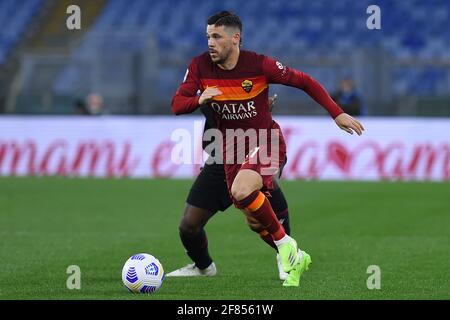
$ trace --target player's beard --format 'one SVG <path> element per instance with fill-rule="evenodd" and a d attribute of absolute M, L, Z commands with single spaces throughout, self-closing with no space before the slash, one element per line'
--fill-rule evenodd
<path fill-rule="evenodd" d="M 218 57 L 218 58 L 219 59 L 215 60 L 212 59 L 213 63 L 218 64 L 216 65 L 221 65 L 225 63 L 228 59 L 230 55 L 231 51 L 231 49 L 229 49 L 225 51 L 220 56 L 216 50 Z"/>

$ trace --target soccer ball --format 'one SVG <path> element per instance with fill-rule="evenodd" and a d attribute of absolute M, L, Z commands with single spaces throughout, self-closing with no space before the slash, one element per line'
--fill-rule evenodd
<path fill-rule="evenodd" d="M 125 286 L 130 292 L 137 293 L 152 293 L 158 290 L 161 286 L 164 280 L 164 271 L 162 265 L 158 259 L 151 255 L 146 253 L 142 253 L 131 256 L 126 262 L 122 270 L 122 280 Z"/>

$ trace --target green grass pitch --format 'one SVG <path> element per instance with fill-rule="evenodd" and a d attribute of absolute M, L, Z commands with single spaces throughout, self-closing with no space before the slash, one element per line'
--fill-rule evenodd
<path fill-rule="evenodd" d="M 313 261 L 310 270 L 303 275 L 299 288 L 283 288 L 278 278 L 274 251 L 247 228 L 242 214 L 234 208 L 216 215 L 207 226 L 210 252 L 218 267 L 218 276 L 210 278 L 167 278 L 159 292 L 149 295 L 130 294 L 121 284 L 121 271 L 123 264 L 133 253 L 147 252 L 159 258 L 167 272 L 189 263 L 178 236 L 178 225 L 191 180 L 76 179 L 72 178 L 0 178 L 0 299 L 275 299 L 450 299 L 450 183 L 415 182 L 399 183 L 282 181 L 281 185 L 288 199 L 291 217 L 292 235 L 298 240 L 300 247 L 310 253 Z M 66 286 L 68 265 L 78 265 L 81 269 L 81 290 L 68 290 Z M 368 277 L 367 268 L 371 265 L 379 265 L 381 272 L 381 289 L 368 290 L 366 283 Z"/>

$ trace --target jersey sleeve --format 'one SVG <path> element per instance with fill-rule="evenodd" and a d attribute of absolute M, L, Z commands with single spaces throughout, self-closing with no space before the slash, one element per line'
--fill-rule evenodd
<path fill-rule="evenodd" d="M 271 58 L 264 56 L 262 64 L 263 72 L 268 83 L 281 84 L 298 88 L 304 91 L 312 98 L 324 108 L 325 108 L 333 119 L 344 111 L 335 103 L 326 90 L 320 83 L 309 75 L 300 71 L 290 68 Z"/>
<path fill-rule="evenodd" d="M 172 99 L 171 105 L 173 113 L 177 115 L 181 114 L 190 113 L 196 110 L 199 105 L 198 103 L 199 97 L 196 93 L 201 89 L 200 84 L 200 78 L 198 70 L 198 63 L 195 57 L 190 64 L 187 70 L 184 78 L 182 84 L 178 88 L 175 94 Z"/>

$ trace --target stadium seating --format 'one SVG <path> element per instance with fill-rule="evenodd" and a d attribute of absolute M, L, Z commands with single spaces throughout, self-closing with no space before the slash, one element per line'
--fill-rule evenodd
<path fill-rule="evenodd" d="M 382 14 L 382 30 L 370 31 L 366 28 L 367 7 L 372 1 L 315 1 L 301 0 L 293 1 L 285 0 L 268 2 L 263 5 L 257 0 L 238 1 L 229 0 L 226 6 L 241 15 L 244 25 L 244 46 L 283 59 L 291 57 L 301 57 L 309 51 L 324 53 L 332 58 L 361 47 L 371 48 L 382 47 L 389 51 L 395 59 L 406 60 L 414 57 L 426 62 L 435 59 L 450 59 L 450 25 L 447 21 L 450 17 L 450 4 L 445 0 L 419 1 L 378 1 Z M 131 32 L 138 29 L 156 36 L 160 56 L 179 61 L 188 61 L 189 57 L 205 49 L 206 41 L 204 36 L 205 18 L 213 12 L 222 9 L 218 2 L 209 1 L 177 0 L 167 1 L 161 0 L 145 1 L 110 0 L 91 31 L 114 30 L 118 32 Z M 438 93 L 446 89 L 439 84 L 445 82 L 446 73 L 432 67 L 418 70 L 415 66 L 392 70 L 396 94 L 421 94 Z M 174 86 L 183 75 L 185 67 L 165 65 L 161 73 L 160 86 L 163 93 L 170 93 Z M 59 87 L 71 88 L 75 72 L 68 69 L 58 81 Z M 318 68 L 315 75 L 320 79 L 326 72 Z M 426 78 L 427 86 L 420 85 Z"/>
<path fill-rule="evenodd" d="M 8 55 L 23 33 L 29 25 L 42 2 L 42 0 L 29 0 L 25 1 L 5 0 L 0 0 L 0 19 L 1 23 L 0 34 L 0 65 L 6 62 Z"/>
<path fill-rule="evenodd" d="M 394 63 L 391 72 L 392 94 L 397 95 L 409 95 L 424 96 L 436 94 L 450 95 L 450 63 L 450 4 L 449 0 L 407 1 L 377 0 L 381 10 L 381 30 L 368 30 L 366 26 L 367 8 L 374 1 L 366 0 L 357 1 L 347 0 L 334 1 L 280 0 L 262 3 L 258 0 L 228 0 L 225 7 L 222 2 L 191 0 L 109 0 L 79 46 L 71 55 L 72 63 L 62 70 L 54 82 L 53 89 L 56 95 L 74 95 L 83 83 L 85 74 L 80 61 L 90 59 L 93 48 L 99 45 L 96 37 L 100 34 L 108 35 L 101 47 L 118 48 L 125 55 L 144 50 L 143 38 L 153 37 L 157 49 L 153 52 L 159 59 L 158 80 L 154 89 L 162 95 L 171 95 L 182 78 L 190 58 L 206 49 L 205 18 L 215 12 L 226 8 L 239 14 L 244 22 L 243 47 L 275 57 L 296 67 L 308 70 L 309 65 L 302 65 L 302 61 L 311 58 L 318 60 L 324 58 L 346 67 L 339 69 L 317 66 L 313 68 L 313 75 L 329 88 L 334 88 L 340 76 L 348 72 L 349 62 L 345 58 L 357 50 L 383 49 L 390 54 Z M 0 20 L 4 26 L 0 32 L 0 64 L 28 24 L 35 10 L 43 0 L 30 0 L 24 1 L 0 0 Z M 114 35 L 132 35 L 136 33 L 146 36 L 132 37 L 125 45 L 123 37 Z M 446 68 L 441 68 L 437 61 L 444 61 Z M 286 91 L 287 95 L 293 95 L 292 91 Z"/>

